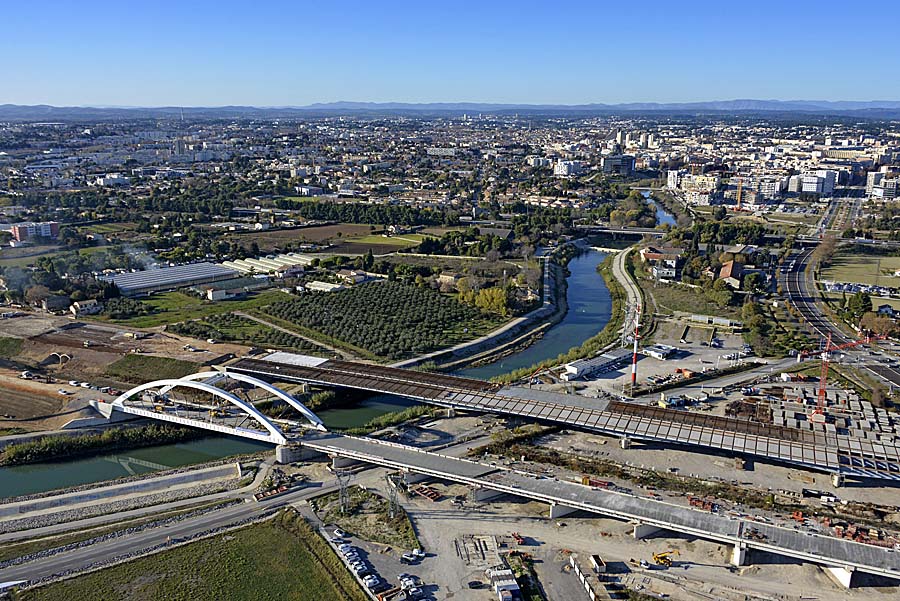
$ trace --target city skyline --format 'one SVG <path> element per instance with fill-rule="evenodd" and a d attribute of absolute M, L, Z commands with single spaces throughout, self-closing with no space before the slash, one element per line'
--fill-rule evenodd
<path fill-rule="evenodd" d="M 127 15 L 111 2 L 96 1 L 74 7 L 61 3 L 37 6 L 19 5 L 4 8 L 8 33 L 0 43 L 0 51 L 7 57 L 5 87 L 0 103 L 66 106 L 295 106 L 342 101 L 429 103 L 458 101 L 509 104 L 615 104 L 625 102 L 690 102 L 743 98 L 856 100 L 900 98 L 900 83 L 888 76 L 900 53 L 887 36 L 866 36 L 864 60 L 849 48 L 856 33 L 837 34 L 837 3 L 759 3 L 735 16 L 706 1 L 674 8 L 660 2 L 605 6 L 578 3 L 554 10 L 538 3 L 494 4 L 457 3 L 450 7 L 424 7 L 402 2 L 387 7 L 353 3 L 337 7 L 270 2 L 249 13 L 238 2 L 196 3 L 187 8 L 167 1 L 150 7 L 129 7 Z M 870 12 L 886 22 L 900 15 L 900 7 L 877 1 Z"/>

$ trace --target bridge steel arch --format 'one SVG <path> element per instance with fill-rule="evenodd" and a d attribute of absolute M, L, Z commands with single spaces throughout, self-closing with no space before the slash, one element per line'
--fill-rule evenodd
<path fill-rule="evenodd" d="M 287 440 L 283 432 L 264 415 L 254 407 L 228 392 L 206 383 L 188 380 L 164 379 L 151 382 L 135 387 L 119 396 L 111 403 L 112 409 L 157 420 L 166 421 L 252 439 L 279 445 L 286 444 Z M 247 429 L 182 417 L 163 412 L 158 412 L 126 405 L 127 400 L 145 391 L 164 388 L 168 390 L 180 387 L 190 388 L 208 393 L 231 403 L 259 422 L 269 434 Z"/>
<path fill-rule="evenodd" d="M 214 378 L 226 378 L 249 384 L 265 390 L 281 399 L 295 409 L 305 417 L 315 429 L 322 431 L 327 430 L 321 419 L 293 396 L 269 383 L 251 376 L 236 372 L 228 371 L 207 371 L 190 374 L 179 379 L 180 382 L 202 380 Z M 164 394 L 173 387 L 167 385 L 159 391 Z"/>

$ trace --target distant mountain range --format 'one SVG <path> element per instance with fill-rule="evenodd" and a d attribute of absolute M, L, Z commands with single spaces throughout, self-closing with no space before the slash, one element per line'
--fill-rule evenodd
<path fill-rule="evenodd" d="M 735 100 L 679 103 L 632 103 L 610 104 L 595 103 L 574 105 L 552 104 L 513 104 L 462 102 L 418 103 L 387 102 L 383 103 L 345 101 L 297 106 L 264 107 L 242 106 L 196 107 L 60 107 L 48 105 L 0 105 L 0 120 L 13 121 L 58 121 L 178 118 L 183 114 L 191 119 L 280 118 L 335 114 L 443 114 L 479 113 L 568 114 L 666 113 L 675 114 L 707 114 L 798 113 L 828 115 L 852 115 L 864 117 L 893 118 L 900 116 L 900 101 L 865 101 L 767 100 L 739 99 Z"/>

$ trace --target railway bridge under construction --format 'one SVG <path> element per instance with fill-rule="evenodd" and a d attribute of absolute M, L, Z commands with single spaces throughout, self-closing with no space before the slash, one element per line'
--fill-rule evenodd
<path fill-rule="evenodd" d="M 329 360 L 288 353 L 278 352 L 262 358 L 244 358 L 224 367 L 226 373 L 237 373 L 272 382 L 291 382 L 328 387 L 346 388 L 395 395 L 447 408 L 512 416 L 621 437 L 624 445 L 631 440 L 686 445 L 768 460 L 831 473 L 837 484 L 846 476 L 900 481 L 900 447 L 893 441 L 860 438 L 834 431 L 826 433 L 673 409 L 666 409 L 613 400 L 555 393 L 523 387 L 501 385 L 474 379 L 338 360 Z"/>

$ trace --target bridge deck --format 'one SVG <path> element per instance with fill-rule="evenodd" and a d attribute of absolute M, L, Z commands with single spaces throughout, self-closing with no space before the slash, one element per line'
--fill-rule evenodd
<path fill-rule="evenodd" d="M 554 503 L 620 519 L 635 520 L 652 525 L 730 544 L 740 543 L 750 547 L 833 566 L 851 566 L 869 572 L 900 579 L 900 554 L 881 547 L 797 531 L 747 520 L 737 519 L 630 494 L 591 488 L 578 483 L 558 480 L 425 451 L 414 447 L 365 438 L 316 433 L 299 440 L 300 444 L 319 451 L 375 464 L 483 487 L 550 503 Z M 755 528 L 763 537 L 748 538 L 750 528 Z"/>
<path fill-rule="evenodd" d="M 661 442 L 686 444 L 757 456 L 823 470 L 875 478 L 900 480 L 900 458 L 895 445 L 865 440 L 849 444 L 845 437 L 827 436 L 799 429 L 755 423 L 744 420 L 699 414 L 518 387 L 500 387 L 491 383 L 441 374 L 426 373 L 344 361 L 327 361 L 311 366 L 257 359 L 241 359 L 225 368 L 267 379 L 302 382 L 316 385 L 344 387 L 398 395 L 428 403 L 465 410 L 511 415 L 614 435 Z"/>

